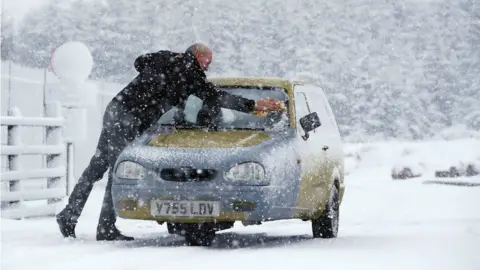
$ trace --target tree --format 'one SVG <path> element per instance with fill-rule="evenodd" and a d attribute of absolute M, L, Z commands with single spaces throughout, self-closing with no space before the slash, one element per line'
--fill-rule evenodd
<path fill-rule="evenodd" d="M 15 53 L 17 61 L 28 66 L 38 68 L 43 68 L 47 67 L 53 50 L 65 42 L 72 39 L 72 24 L 75 14 L 84 12 L 81 10 L 76 10 L 74 14 L 70 8 L 70 4 L 65 1 L 59 0 L 52 0 L 50 4 L 43 7 L 37 10 L 33 10 L 26 15 L 20 27 L 15 48 Z"/>
<path fill-rule="evenodd" d="M 2 20 L 1 25 L 1 59 L 3 60 L 7 60 L 11 59 L 13 47 L 13 18 L 6 12 L 2 8 L 1 15 Z"/>
<path fill-rule="evenodd" d="M 108 0 L 104 2 L 78 0 L 72 3 L 60 0 L 54 0 L 49 4 L 28 14 L 22 24 L 19 36 L 20 43 L 16 51 L 19 56 L 19 62 L 28 66 L 42 68 L 46 66 L 54 49 L 65 42 L 75 40 L 84 42 L 88 45 L 92 52 L 95 64 L 92 76 L 95 79 L 115 80 L 120 81 L 130 78 L 133 72 L 133 62 L 135 57 L 152 49 L 153 41 L 150 35 L 151 31 L 156 31 L 155 22 L 156 15 L 160 7 L 155 1 L 146 0 L 142 1 L 116 1 Z"/>

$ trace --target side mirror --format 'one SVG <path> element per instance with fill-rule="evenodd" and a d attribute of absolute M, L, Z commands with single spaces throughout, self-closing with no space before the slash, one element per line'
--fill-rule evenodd
<path fill-rule="evenodd" d="M 306 140 L 309 138 L 309 134 L 308 133 L 312 131 L 321 126 L 321 123 L 319 118 L 316 112 L 313 112 L 301 118 L 300 119 L 299 121 L 302 128 L 305 132 L 305 135 L 302 136 L 303 139 Z"/>

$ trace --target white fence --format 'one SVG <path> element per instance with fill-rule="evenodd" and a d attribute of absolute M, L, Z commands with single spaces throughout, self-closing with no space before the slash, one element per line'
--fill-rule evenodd
<path fill-rule="evenodd" d="M 2 191 L 1 201 L 2 211 L 2 216 L 9 218 L 24 218 L 42 216 L 51 216 L 56 213 L 58 204 L 69 195 L 74 181 L 73 172 L 73 144 L 64 141 L 62 132 L 64 124 L 64 119 L 61 114 L 61 106 L 58 102 L 46 108 L 46 117 L 23 117 L 18 108 L 12 108 L 7 116 L 1 116 L 1 126 L 7 126 L 7 145 L 2 143 L 1 154 L 3 159 L 7 156 L 7 170 L 1 173 Z M 22 131 L 28 131 L 28 127 L 39 127 L 44 128 L 44 144 L 23 144 L 21 138 Z M 19 162 L 23 157 L 30 155 L 42 155 L 45 167 L 36 169 L 32 166 L 25 166 L 25 162 Z"/>
<path fill-rule="evenodd" d="M 32 69 L 20 66 L 16 64 L 12 64 L 11 71 L 9 71 L 9 63 L 2 61 L 1 92 L 0 105 L 1 115 L 7 115 L 9 107 L 15 107 L 19 108 L 23 116 L 34 117 L 44 115 L 44 92 L 50 89 L 57 89 L 59 81 L 53 73 L 40 69 Z M 117 92 L 121 90 L 124 85 L 111 83 L 107 83 L 100 81 L 88 80 L 88 87 L 92 88 L 96 88 L 96 103 L 86 108 L 86 112 L 87 126 L 82 131 L 86 137 L 84 140 L 78 140 L 74 141 L 75 146 L 74 161 L 75 170 L 74 176 L 77 180 L 95 153 L 96 148 L 101 129 L 103 112 L 107 104 Z M 26 127 L 22 133 L 22 141 L 29 144 L 40 144 L 44 135 L 45 130 L 41 127 Z M 24 166 L 44 166 L 41 155 L 29 155 L 22 158 L 21 163 Z M 7 130 L 3 125 L 0 133 L 3 145 L 7 143 Z M 98 182 L 95 186 L 101 188 L 105 187 L 107 181 L 106 178 Z M 2 160 L 1 171 L 7 170 L 7 162 Z M 84 95 L 91 95 L 91 92 L 86 91 Z M 64 117 L 66 111 L 64 107 L 63 111 Z"/>

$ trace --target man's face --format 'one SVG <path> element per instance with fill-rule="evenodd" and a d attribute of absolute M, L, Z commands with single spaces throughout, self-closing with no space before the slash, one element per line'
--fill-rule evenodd
<path fill-rule="evenodd" d="M 209 66 L 212 61 L 212 58 L 213 56 L 211 52 L 207 52 L 209 53 L 198 53 L 196 56 L 197 59 L 200 65 L 204 71 L 207 71 Z"/>

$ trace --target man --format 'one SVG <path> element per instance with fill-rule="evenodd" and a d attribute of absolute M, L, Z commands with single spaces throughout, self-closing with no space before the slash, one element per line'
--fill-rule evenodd
<path fill-rule="evenodd" d="M 244 112 L 270 111 L 281 109 L 281 103 L 271 99 L 266 99 L 255 101 L 221 91 L 215 88 L 213 84 L 207 81 L 205 74 L 212 60 L 212 52 L 205 44 L 194 44 L 183 53 L 177 53 L 169 51 L 162 51 L 141 55 L 135 61 L 134 65 L 139 75 L 111 100 L 106 109 L 103 119 L 103 125 L 95 154 L 82 174 L 72 192 L 67 205 L 57 216 L 57 222 L 63 237 L 75 237 L 75 227 L 95 182 L 101 180 L 105 172 L 109 169 L 108 180 L 97 228 L 96 240 L 133 240 L 133 237 L 125 236 L 115 227 L 116 220 L 111 193 L 113 167 L 120 153 L 129 143 L 152 125 L 172 106 L 183 106 L 189 96 L 194 95 L 204 100 L 215 101 L 217 106 Z"/>

